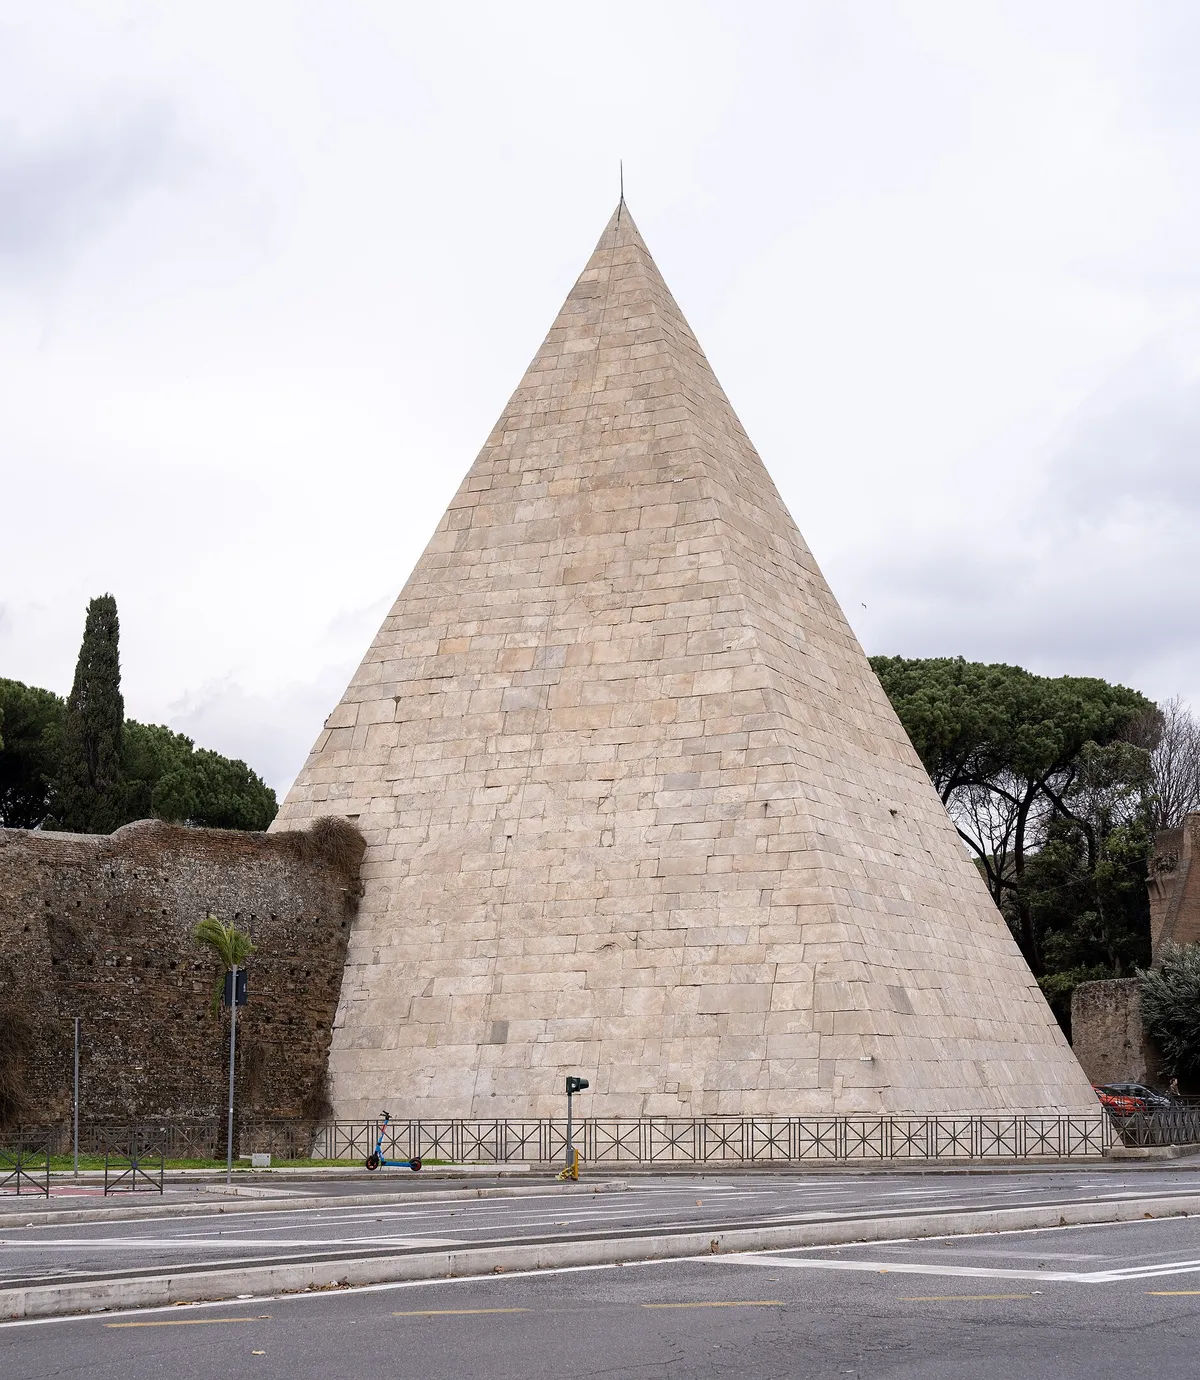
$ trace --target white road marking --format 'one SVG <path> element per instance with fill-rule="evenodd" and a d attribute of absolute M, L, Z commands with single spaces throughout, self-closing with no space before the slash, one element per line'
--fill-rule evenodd
<path fill-rule="evenodd" d="M 465 1244 L 459 1239 L 413 1236 L 379 1236 L 350 1238 L 258 1239 L 232 1235 L 225 1235 L 198 1242 L 194 1239 L 129 1237 L 115 1238 L 94 1238 L 40 1242 L 34 1248 L 27 1242 L 0 1241 L 0 1248 L 8 1248 L 27 1252 L 59 1249 L 100 1248 L 107 1250 L 148 1250 L 187 1247 L 194 1250 L 200 1245 L 216 1249 L 240 1249 L 260 1247 L 321 1248 L 342 1246 L 367 1247 L 383 1245 L 404 1247 L 415 1246 L 452 1246 Z"/>
<path fill-rule="evenodd" d="M 115 1310 L 102 1314 L 82 1314 L 0 1321 L 0 1329 L 105 1321 L 113 1318 L 169 1312 L 174 1314 L 192 1310 L 230 1307 L 234 1302 L 245 1305 L 264 1302 L 301 1303 L 359 1294 L 475 1283 L 503 1284 L 513 1280 L 544 1277 L 554 1275 L 649 1267 L 688 1263 L 690 1257 L 671 1257 L 653 1261 L 623 1262 L 609 1264 L 554 1267 L 509 1272 L 499 1275 L 493 1273 L 411 1281 L 399 1281 L 344 1287 L 310 1293 L 306 1291 L 281 1295 L 241 1296 L 235 1301 L 226 1300 L 141 1309 Z"/>
<path fill-rule="evenodd" d="M 1006 1269 L 1002 1268 L 922 1264 L 884 1260 L 861 1261 L 857 1260 L 794 1259 L 775 1256 L 767 1258 L 737 1253 L 694 1258 L 709 1263 L 751 1265 L 786 1268 L 858 1272 L 878 1274 L 909 1274 L 954 1277 L 987 1278 L 1049 1279 L 1067 1282 L 1093 1282 L 1094 1276 L 1073 1272 Z"/>
<path fill-rule="evenodd" d="M 1028 1270 L 981 1266 L 963 1266 L 933 1263 L 921 1263 L 891 1260 L 799 1259 L 763 1253 L 730 1253 L 723 1255 L 694 1257 L 699 1261 L 768 1267 L 859 1272 L 881 1274 L 910 1274 L 941 1277 L 1043 1279 L 1073 1283 L 1106 1284 L 1200 1272 L 1200 1260 L 1176 1261 L 1113 1270 L 1077 1271 Z"/>

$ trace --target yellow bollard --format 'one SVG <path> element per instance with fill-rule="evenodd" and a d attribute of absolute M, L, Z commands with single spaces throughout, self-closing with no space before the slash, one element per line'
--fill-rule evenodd
<path fill-rule="evenodd" d="M 579 1151 L 576 1147 L 573 1152 L 573 1160 L 571 1164 L 564 1167 L 556 1177 L 558 1181 L 564 1181 L 569 1180 L 578 1181 L 579 1177 L 580 1157 Z"/>

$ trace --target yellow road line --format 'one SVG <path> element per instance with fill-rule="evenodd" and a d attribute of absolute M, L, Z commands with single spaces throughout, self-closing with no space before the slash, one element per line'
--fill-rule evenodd
<path fill-rule="evenodd" d="M 784 1301 L 778 1300 L 755 1300 L 751 1301 L 717 1301 L 665 1303 L 645 1303 L 639 1306 L 646 1309 L 679 1309 L 702 1308 L 784 1306 Z"/>
<path fill-rule="evenodd" d="M 251 1322 L 270 1319 L 270 1315 L 261 1315 L 254 1317 L 234 1317 L 191 1319 L 182 1318 L 158 1321 L 121 1322 L 104 1323 L 107 1328 L 125 1328 L 158 1327 L 189 1325 L 208 1325 L 238 1322 Z"/>
<path fill-rule="evenodd" d="M 522 1313 L 529 1310 L 522 1307 L 512 1308 L 449 1309 L 441 1310 L 417 1310 L 397 1312 L 393 1312 L 391 1316 L 400 1317 L 424 1317 Z"/>
<path fill-rule="evenodd" d="M 1187 1290 L 1183 1291 L 1146 1291 L 1147 1296 L 1173 1297 L 1188 1296 L 1195 1296 L 1200 1295 L 1200 1290 Z"/>
<path fill-rule="evenodd" d="M 967 1295 L 959 1294 L 944 1296 L 900 1296 L 901 1301 L 940 1302 L 945 1301 L 1000 1301 L 1030 1299 L 1035 1295 L 1025 1293 L 1021 1294 L 997 1294 Z"/>

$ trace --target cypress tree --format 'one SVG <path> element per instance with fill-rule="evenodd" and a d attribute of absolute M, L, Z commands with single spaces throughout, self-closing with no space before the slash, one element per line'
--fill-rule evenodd
<path fill-rule="evenodd" d="M 62 753 L 55 792 L 54 815 L 60 829 L 78 832 L 109 833 L 123 822 L 123 760 L 124 705 L 120 687 L 119 624 L 115 598 L 108 593 L 89 602 L 81 649 L 63 722 Z"/>

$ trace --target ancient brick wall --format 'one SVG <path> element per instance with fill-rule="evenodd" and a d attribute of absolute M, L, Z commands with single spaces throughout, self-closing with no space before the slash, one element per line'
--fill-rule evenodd
<path fill-rule="evenodd" d="M 1179 828 L 1162 831 L 1157 834 L 1149 871 L 1149 890 L 1153 955 L 1156 963 L 1164 942 L 1187 944 L 1200 942 L 1200 864 L 1193 861 L 1200 857 L 1200 814 L 1189 814 Z"/>
<path fill-rule="evenodd" d="M 1072 1000 L 1072 1043 L 1076 1057 L 1093 1083 L 1102 1084 L 1134 1082 L 1158 1087 L 1163 1081 L 1157 1052 L 1145 1032 L 1140 1009 L 1140 982 L 1135 978 L 1085 982 L 1075 988 Z"/>
<path fill-rule="evenodd" d="M 1072 1044 L 1077 1058 L 1094 1083 L 1142 1082 L 1155 1087 L 1163 1082 L 1158 1053 L 1144 1031 L 1140 1010 L 1139 984 L 1135 978 L 1084 983 L 1075 989 L 1072 1004 Z M 1193 865 L 1200 856 L 1200 814 L 1189 814 L 1180 827 L 1157 833 L 1148 876 L 1153 963 L 1158 964 L 1164 943 L 1191 944 L 1200 942 L 1200 863 Z"/>
<path fill-rule="evenodd" d="M 239 1013 L 239 1102 L 247 1117 L 316 1119 L 324 1114 L 326 1062 L 358 887 L 362 839 L 345 821 L 320 821 L 309 831 L 268 835 L 181 827 L 145 820 L 106 837 L 0 830 L 0 1118 L 31 1124 L 65 1121 L 71 1114 L 72 1016 L 82 1017 L 81 1105 L 86 1124 L 219 1116 L 227 1094 L 228 1016 L 210 1009 L 218 972 L 215 959 L 194 944 L 193 929 L 208 914 L 235 921 L 252 935 L 257 949 L 248 962 L 250 1001 Z"/>

